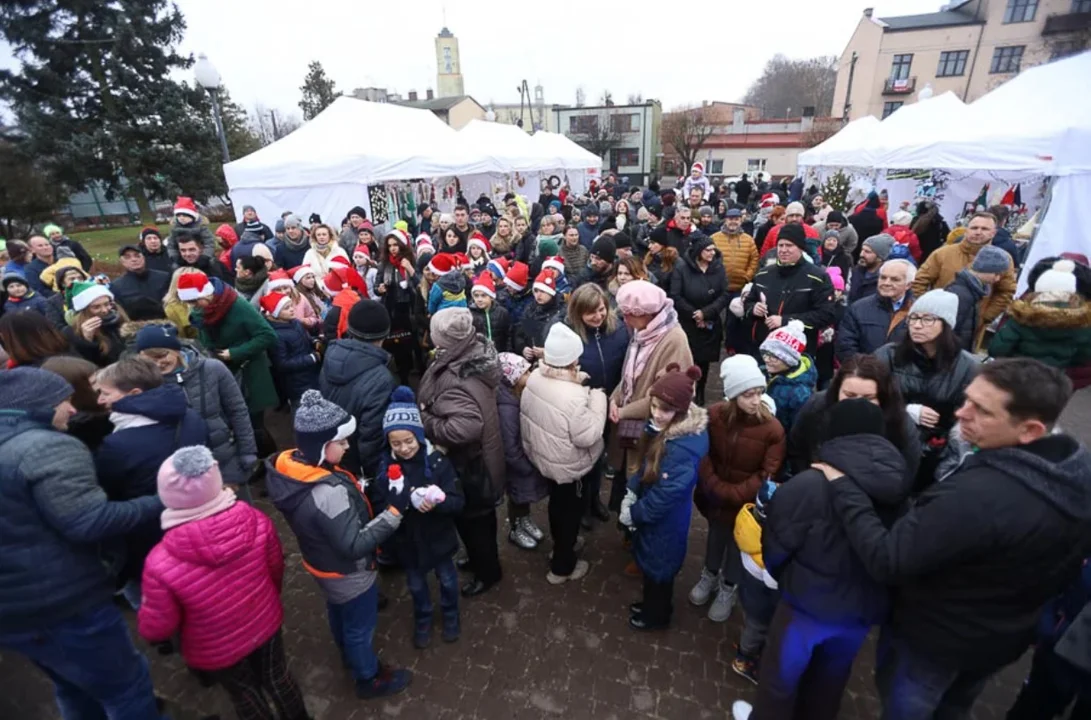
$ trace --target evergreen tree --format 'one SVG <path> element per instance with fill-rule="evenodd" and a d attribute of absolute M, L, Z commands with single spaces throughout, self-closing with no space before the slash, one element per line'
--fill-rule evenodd
<path fill-rule="evenodd" d="M 335 84 L 333 80 L 327 77 L 324 69 L 319 61 L 312 61 L 308 67 L 308 72 L 300 89 L 303 96 L 298 106 L 303 110 L 304 121 L 310 120 L 334 102 L 342 93 L 335 91 Z"/>
<path fill-rule="evenodd" d="M 9 100 L 29 149 L 55 180 L 74 190 L 101 180 L 109 196 L 128 191 L 136 200 L 143 217 L 152 218 L 148 195 L 165 198 L 181 192 L 202 200 L 225 191 L 219 147 L 205 91 L 170 79 L 170 71 L 190 67 L 192 60 L 178 54 L 175 48 L 186 26 L 179 10 L 167 0 L 127 0 L 123 2 L 89 2 L 85 0 L 22 0 L 0 4 L 0 36 L 12 46 L 21 64 L 17 71 L 0 70 L 0 93 Z"/>

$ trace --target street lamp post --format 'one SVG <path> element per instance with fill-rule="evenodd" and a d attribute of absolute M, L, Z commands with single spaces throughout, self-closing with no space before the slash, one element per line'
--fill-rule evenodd
<path fill-rule="evenodd" d="M 214 112 L 214 118 L 225 164 L 230 162 L 229 152 L 225 134 L 223 127 L 221 113 L 218 98 L 218 92 L 221 82 L 221 78 L 218 71 L 205 54 L 200 53 L 194 67 L 194 73 L 197 83 L 209 92 Z"/>

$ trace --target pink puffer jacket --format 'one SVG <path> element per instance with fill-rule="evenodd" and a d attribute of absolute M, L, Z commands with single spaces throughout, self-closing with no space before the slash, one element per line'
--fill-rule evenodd
<path fill-rule="evenodd" d="M 149 642 L 163 642 L 181 630 L 181 652 L 188 666 L 201 670 L 219 670 L 233 665 L 267 641 L 280 627 L 283 617 L 280 592 L 284 568 L 283 552 L 272 522 L 263 513 L 240 501 L 223 512 L 170 529 L 147 557 L 143 574 L 143 599 L 138 615 L 138 631 Z"/>

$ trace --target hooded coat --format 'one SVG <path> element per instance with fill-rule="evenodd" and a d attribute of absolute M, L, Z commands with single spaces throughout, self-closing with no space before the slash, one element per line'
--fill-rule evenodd
<path fill-rule="evenodd" d="M 777 580 L 783 601 L 819 621 L 841 625 L 870 625 L 885 622 L 889 606 L 887 586 L 873 579 L 854 552 L 833 506 L 829 482 L 820 470 L 807 469 L 780 485 L 770 501 L 762 534 L 762 555 L 766 570 Z M 819 447 L 819 458 L 850 476 L 868 496 L 881 516 L 891 521 L 909 495 L 911 483 L 905 471 L 905 461 L 896 447 L 884 438 L 876 435 L 852 435 L 832 439 Z"/>
<path fill-rule="evenodd" d="M 239 295 L 234 301 L 220 322 L 214 326 L 203 320 L 203 314 L 195 312 L 191 317 L 199 317 L 199 336 L 202 346 L 211 350 L 228 350 L 230 354 L 227 366 L 239 378 L 249 410 L 252 414 L 276 407 L 279 403 L 271 373 L 268 353 L 276 343 L 276 336 L 271 327 L 253 306 Z"/>
<path fill-rule="evenodd" d="M 776 417 L 786 432 L 790 432 L 799 412 L 815 390 L 818 374 L 815 364 L 809 355 L 803 354 L 798 367 L 770 377 L 767 388 L 767 394 L 774 400 L 776 407 Z"/>
<path fill-rule="evenodd" d="M 1010 305 L 1006 320 L 989 344 L 989 355 L 999 358 L 1021 356 L 1035 358 L 1051 366 L 1063 369 L 1081 368 L 1091 363 L 1091 303 L 1075 294 L 1065 303 L 1036 302 L 1038 293 L 1029 293 Z"/>
<path fill-rule="evenodd" d="M 724 338 L 723 312 L 728 303 L 727 280 L 720 251 L 716 249 L 712 262 L 702 271 L 698 265 L 697 258 L 706 247 L 712 246 L 712 241 L 704 237 L 693 242 L 672 276 L 669 295 L 674 301 L 681 325 L 688 337 L 694 363 L 701 365 L 718 361 Z M 699 327 L 692 316 L 697 311 L 703 311 L 704 325 Z"/>
<path fill-rule="evenodd" d="M 709 453 L 701 462 L 698 473 L 699 481 L 694 493 L 694 502 L 699 512 L 711 522 L 733 525 L 736 517 L 744 504 L 753 502 L 762 483 L 768 477 L 777 478 L 785 459 L 786 441 L 784 429 L 775 418 L 762 423 L 754 416 L 737 411 L 735 421 L 730 425 L 726 416 L 731 402 L 721 402 L 709 408 Z"/>
<path fill-rule="evenodd" d="M 575 482 L 591 471 L 598 461 L 604 448 L 603 432 L 607 418 L 607 400 L 604 392 L 583 385 L 588 375 L 549 366 L 542 363 L 530 374 L 520 402 L 521 431 L 523 446 L 527 456 L 541 474 L 559 484 Z"/>
<path fill-rule="evenodd" d="M 698 478 L 698 465 L 708 452 L 708 414 L 705 409 L 691 404 L 685 417 L 678 420 L 664 431 L 666 446 L 660 462 L 658 478 L 651 484 L 642 483 L 644 464 L 629 479 L 627 488 L 636 494 L 638 499 L 631 507 L 631 518 L 634 526 L 633 547 L 634 559 L 646 578 L 658 582 L 671 582 L 680 570 L 685 558 L 693 505 L 692 497 Z"/>
<path fill-rule="evenodd" d="M 270 639 L 280 628 L 284 616 L 280 597 L 284 568 L 284 554 L 273 523 L 264 513 L 242 502 L 236 502 L 229 508 L 212 516 L 173 527 L 150 553 L 143 568 L 142 603 L 138 613 L 138 632 L 151 643 L 167 641 L 181 630 L 181 652 L 187 666 L 211 672 L 233 666 Z"/>
<path fill-rule="evenodd" d="M 548 494 L 548 482 L 528 458 L 523 447 L 521 431 L 520 401 L 505 383 L 501 383 L 497 389 L 498 413 L 506 463 L 507 493 L 511 502 L 521 504 L 533 504 L 545 498 Z"/>
<path fill-rule="evenodd" d="M 319 389 L 324 398 L 336 404 L 355 418 L 357 430 L 343 461 L 347 469 L 363 478 L 375 478 L 385 438 L 382 428 L 383 418 L 392 393 L 397 384 L 389 368 L 391 357 L 385 350 L 371 343 L 351 338 L 345 338 L 329 343 L 319 377 Z"/>
<path fill-rule="evenodd" d="M 321 358 L 315 350 L 313 340 L 300 321 L 294 319 L 290 321 L 269 320 L 278 340 L 271 350 L 272 365 L 287 400 L 294 404 L 298 402 L 306 390 L 318 388 L 320 364 Z"/>
<path fill-rule="evenodd" d="M 1083 558 L 1091 553 L 1091 455 L 1078 441 L 1057 433 L 1024 445 L 978 451 L 967 456 L 953 474 L 926 489 L 900 519 L 887 529 L 872 506 L 872 500 L 851 475 L 829 483 L 834 506 L 855 552 L 870 575 L 878 582 L 894 586 L 890 630 L 913 651 L 960 671 L 991 672 L 1019 659 L 1030 645 L 1044 604 L 1078 578 Z"/>

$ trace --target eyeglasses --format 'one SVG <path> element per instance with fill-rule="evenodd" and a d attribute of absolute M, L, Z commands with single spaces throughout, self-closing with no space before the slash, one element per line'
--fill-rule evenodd
<path fill-rule="evenodd" d="M 938 320 L 937 317 L 930 315 L 924 315 L 910 314 L 907 319 L 907 324 L 918 324 L 923 327 L 933 327 Z"/>

